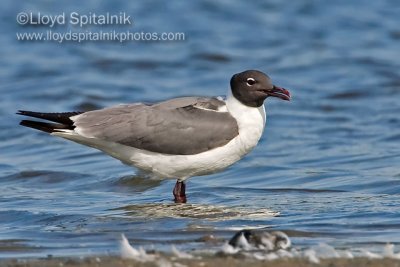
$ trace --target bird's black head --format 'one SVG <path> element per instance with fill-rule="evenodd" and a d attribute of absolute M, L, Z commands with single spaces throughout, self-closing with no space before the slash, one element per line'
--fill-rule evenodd
<path fill-rule="evenodd" d="M 279 87 L 273 85 L 271 79 L 267 75 L 262 72 L 255 70 L 249 70 L 233 75 L 230 82 L 232 93 L 234 97 L 242 103 L 247 106 L 254 107 L 260 107 L 268 96 L 278 97 L 284 100 L 290 100 L 290 95 L 289 91 L 283 88 Z"/>

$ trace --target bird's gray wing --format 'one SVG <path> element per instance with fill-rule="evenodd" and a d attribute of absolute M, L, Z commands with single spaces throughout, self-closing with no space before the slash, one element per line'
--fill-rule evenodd
<path fill-rule="evenodd" d="M 152 105 L 156 108 L 169 109 L 191 106 L 198 108 L 207 109 L 217 111 L 221 108 L 225 106 L 225 102 L 222 100 L 217 98 L 203 97 L 182 97 L 178 98 L 175 98 Z"/>
<path fill-rule="evenodd" d="M 220 112 L 216 111 L 225 103 L 215 98 L 190 98 L 173 99 L 153 105 L 137 104 L 118 106 L 84 113 L 73 118 L 76 131 L 85 136 L 106 140 L 137 148 L 159 153 L 179 155 L 190 155 L 200 153 L 226 144 L 238 135 L 238 127 L 235 119 L 227 112 Z"/>

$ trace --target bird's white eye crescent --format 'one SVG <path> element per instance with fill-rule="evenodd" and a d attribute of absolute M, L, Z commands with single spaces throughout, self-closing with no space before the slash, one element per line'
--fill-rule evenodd
<path fill-rule="evenodd" d="M 256 82 L 257 81 L 253 78 L 248 78 L 247 81 L 247 85 L 250 86 L 254 85 Z"/>

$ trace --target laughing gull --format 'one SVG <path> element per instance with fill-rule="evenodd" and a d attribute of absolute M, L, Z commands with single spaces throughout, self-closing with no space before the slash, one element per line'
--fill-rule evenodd
<path fill-rule="evenodd" d="M 231 89 L 226 99 L 219 97 L 180 97 L 153 104 L 136 103 L 132 104 L 124 104 L 98 110 L 83 112 L 45 113 L 20 110 L 17 114 L 46 120 L 51 122 L 23 120 L 19 123 L 24 126 L 40 130 L 102 151 L 126 164 L 134 166 L 141 170 L 155 174 L 158 178 L 171 178 L 178 179 L 172 193 L 177 203 L 186 203 L 185 180 L 190 177 L 209 174 L 221 171 L 239 160 L 253 149 L 257 144 L 264 129 L 266 116 L 263 103 L 266 98 L 270 96 L 290 101 L 290 94 L 288 90 L 273 85 L 270 78 L 265 74 L 256 70 L 249 70 L 233 75 L 230 81 Z"/>

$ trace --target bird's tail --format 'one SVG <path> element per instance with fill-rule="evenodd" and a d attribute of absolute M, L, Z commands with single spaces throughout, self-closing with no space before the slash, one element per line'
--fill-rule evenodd
<path fill-rule="evenodd" d="M 75 127 L 72 120 L 70 118 L 76 115 L 83 113 L 84 112 L 74 112 L 52 113 L 45 113 L 20 110 L 16 114 L 41 119 L 47 121 L 51 121 L 49 122 L 38 121 L 32 120 L 21 120 L 20 125 L 31 128 L 50 133 L 56 132 L 64 130 L 73 130 Z"/>

